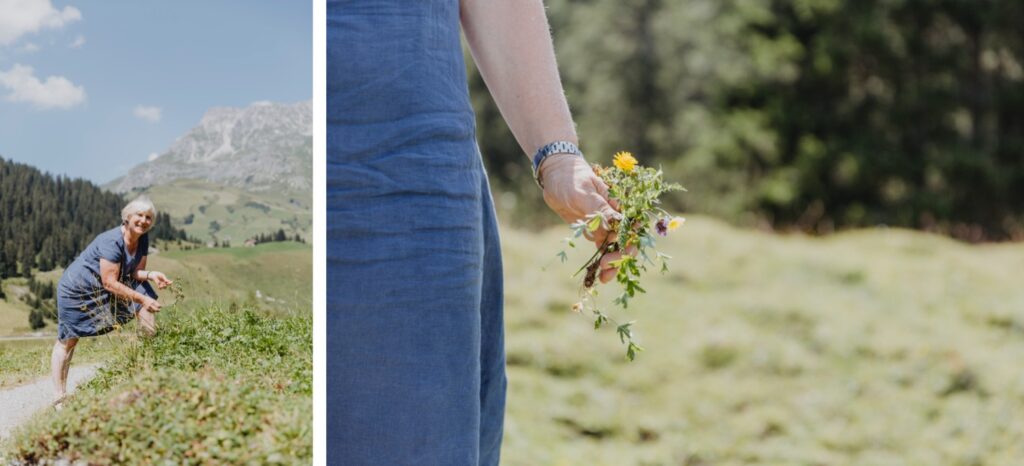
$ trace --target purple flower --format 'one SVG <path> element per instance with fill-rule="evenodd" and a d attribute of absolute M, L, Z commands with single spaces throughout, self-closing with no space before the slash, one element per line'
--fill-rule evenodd
<path fill-rule="evenodd" d="M 666 219 L 662 218 L 656 222 L 655 227 L 657 234 L 661 236 L 667 236 L 668 232 L 668 223 Z"/>

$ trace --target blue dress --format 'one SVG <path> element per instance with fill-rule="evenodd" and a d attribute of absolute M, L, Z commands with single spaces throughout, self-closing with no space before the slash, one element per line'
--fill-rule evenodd
<path fill-rule="evenodd" d="M 100 276 L 100 258 L 120 265 L 119 281 L 156 300 L 157 295 L 148 282 L 138 282 L 131 278 L 148 252 L 149 246 L 148 233 L 141 236 L 134 254 L 129 254 L 125 244 L 122 230 L 119 226 L 97 236 L 63 273 L 57 288 L 58 328 L 58 339 L 62 341 L 67 339 L 101 335 L 114 329 L 115 325 L 122 325 L 132 319 L 137 311 L 137 304 L 117 297 L 103 288 Z"/>
<path fill-rule="evenodd" d="M 487 180 L 475 139 L 474 115 L 469 100 L 460 40 L 459 0 L 344 0 L 327 2 L 327 460 L 331 465 L 498 465 L 506 389 L 502 308 L 502 275 L 498 232 Z"/>

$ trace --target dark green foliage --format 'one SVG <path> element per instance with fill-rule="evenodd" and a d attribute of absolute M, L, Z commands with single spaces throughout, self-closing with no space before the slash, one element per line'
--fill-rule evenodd
<path fill-rule="evenodd" d="M 176 241 L 189 240 L 184 230 L 173 228 L 170 215 L 166 213 L 158 212 L 155 219 L 154 224 L 149 233 L 151 240 L 157 240 Z"/>
<path fill-rule="evenodd" d="M 259 234 L 251 238 L 256 244 L 260 244 L 274 242 L 281 242 L 292 241 L 300 243 L 305 243 L 305 240 L 297 232 L 293 237 L 289 237 L 283 229 L 279 229 L 277 232 L 268 234 Z"/>
<path fill-rule="evenodd" d="M 126 201 L 119 196 L 105 191 L 85 180 L 50 175 L 24 164 L 9 162 L 0 157 L 0 262 L 0 278 L 18 276 L 30 277 L 34 269 L 45 271 L 68 264 L 100 233 L 120 223 L 120 211 Z M 184 231 L 172 229 L 170 218 L 165 214 L 158 214 L 150 239 L 185 239 Z"/>
<path fill-rule="evenodd" d="M 258 202 L 250 201 L 245 203 L 245 207 L 252 208 L 262 211 L 265 214 L 269 214 L 271 210 L 269 206 Z"/>
<path fill-rule="evenodd" d="M 52 299 L 55 295 L 55 286 L 53 282 L 46 282 L 38 281 L 33 277 L 28 277 L 28 283 L 29 289 L 33 295 L 43 300 Z"/>
<path fill-rule="evenodd" d="M 1024 118 L 1018 110 L 1024 105 L 1024 38 L 1018 30 L 1024 19 L 1024 3 L 1014 0 L 919 0 L 838 2 L 833 0 L 696 0 L 678 3 L 662 0 L 552 0 L 548 9 L 566 94 L 579 127 L 582 147 L 590 159 L 607 165 L 614 151 L 630 149 L 645 166 L 663 166 L 669 179 L 685 185 L 691 192 L 675 198 L 672 207 L 713 214 L 743 223 L 826 232 L 840 227 L 888 224 L 940 231 L 971 240 L 1024 237 Z M 475 69 L 470 80 L 477 117 L 480 146 L 497 191 L 517 193 L 516 220 L 531 222 L 541 197 L 530 179 L 529 162 L 501 119 Z"/>
<path fill-rule="evenodd" d="M 43 316 L 43 312 L 38 309 L 34 309 L 30 311 L 29 318 L 29 322 L 31 330 L 37 330 L 45 327 L 45 321 Z"/>
<path fill-rule="evenodd" d="M 0 158 L 0 240 L 4 243 L 0 271 L 0 276 L 9 277 L 20 273 L 26 277 L 36 265 L 37 257 L 40 265 L 66 265 L 99 233 L 118 223 L 123 200 L 114 194 L 108 193 L 84 180 L 50 176 L 26 165 L 6 161 Z"/>

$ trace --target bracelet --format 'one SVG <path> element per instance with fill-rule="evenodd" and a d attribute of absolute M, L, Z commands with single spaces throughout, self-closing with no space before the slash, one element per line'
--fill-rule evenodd
<path fill-rule="evenodd" d="M 575 143 L 567 141 L 555 141 L 541 147 L 534 156 L 532 165 L 534 178 L 540 188 L 543 189 L 543 182 L 540 173 L 540 168 L 543 162 L 548 156 L 561 153 L 567 153 L 583 157 L 582 153 Z"/>

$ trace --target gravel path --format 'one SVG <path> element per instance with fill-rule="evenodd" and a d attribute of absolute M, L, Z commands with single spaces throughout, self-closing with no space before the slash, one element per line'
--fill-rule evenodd
<path fill-rule="evenodd" d="M 0 390 L 0 415 L 0 440 L 6 439 L 13 431 L 17 427 L 30 420 L 34 414 L 43 409 L 48 409 L 51 404 L 53 397 L 52 381 L 48 375 L 37 379 L 33 382 L 8 389 Z M 72 393 L 78 385 L 87 381 L 95 374 L 100 365 L 99 363 L 78 366 L 72 365 L 69 372 L 68 381 L 68 394 Z"/>

